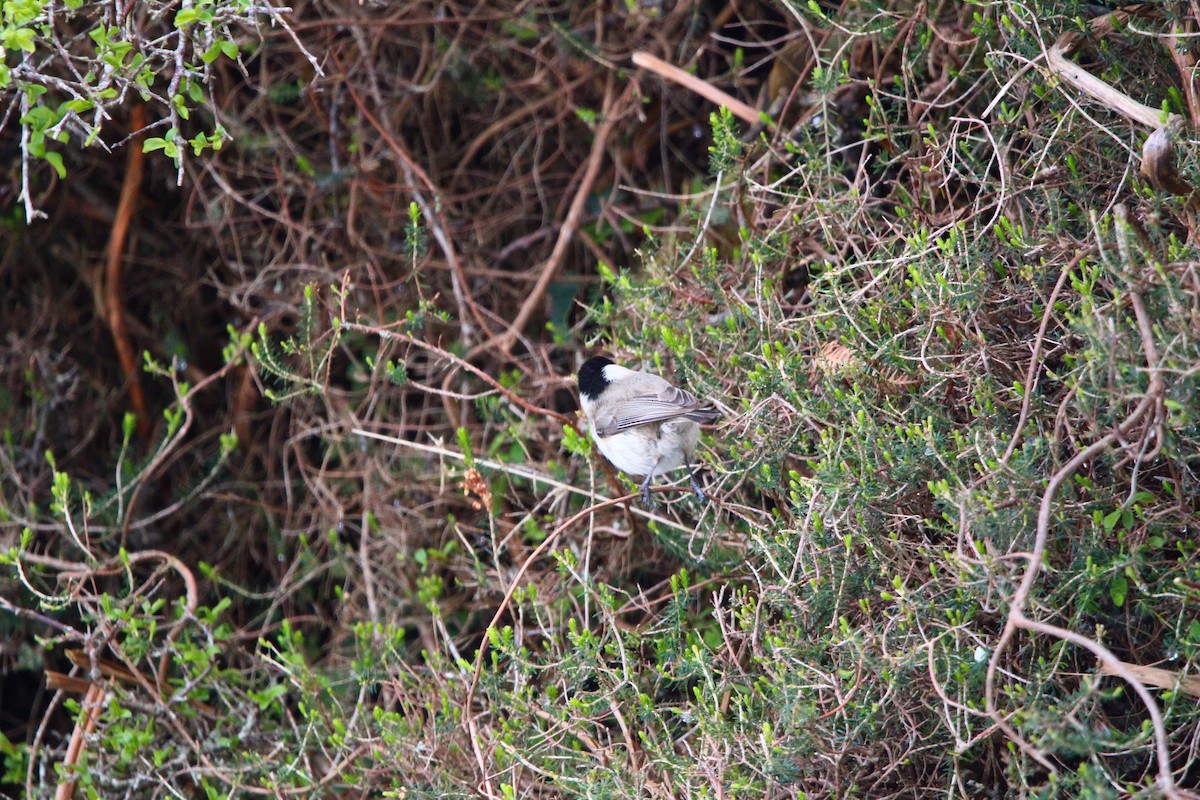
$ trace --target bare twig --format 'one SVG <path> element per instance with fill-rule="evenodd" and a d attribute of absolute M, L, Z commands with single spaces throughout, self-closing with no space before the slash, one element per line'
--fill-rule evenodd
<path fill-rule="evenodd" d="M 613 79 L 610 75 L 602 110 L 603 121 L 595 134 L 585 169 L 551 254 L 541 269 L 538 281 L 532 288 L 509 327 L 505 332 L 475 347 L 467 357 L 472 357 L 494 346 L 505 352 L 509 351 L 520 333 L 541 304 L 545 293 L 556 276 L 565 258 L 569 246 L 580 224 L 582 214 L 602 165 L 609 138 L 619 117 L 617 111 L 630 90 L 626 89 L 619 100 L 614 103 L 614 92 Z"/>
<path fill-rule="evenodd" d="M 82 705 L 82 718 L 76 721 L 67 751 L 62 763 L 67 775 L 78 762 L 83 751 L 84 739 L 94 731 L 107 697 L 107 691 L 99 685 L 93 683 L 88 689 Z M 69 778 L 59 783 L 55 795 L 55 800 L 72 800 L 75 794 L 77 783 L 75 779 Z"/>
<path fill-rule="evenodd" d="M 1042 565 L 1050 530 L 1055 499 L 1062 486 L 1081 467 L 1142 424 L 1148 416 L 1156 423 L 1166 386 L 1158 367 L 1150 320 L 1138 292 L 1129 292 L 1137 320 L 1148 368 L 1149 384 L 1146 393 L 1132 412 L 1113 430 L 1076 454 L 1051 477 L 1040 503 L 1034 545 L 1027 557 L 1026 570 L 1010 601 L 1006 624 L 989 662 L 985 684 L 986 708 L 999 727 L 1029 755 L 1052 771 L 1056 769 L 1045 756 L 1022 737 L 999 712 L 996 703 L 996 675 L 1001 660 L 1018 629 L 1054 636 L 1088 649 L 1114 674 L 1126 680 L 1145 706 L 1151 719 L 1158 764 L 1158 787 L 1170 798 L 1190 798 L 1195 796 L 1179 788 L 1175 782 L 1170 761 L 1170 751 L 1164 722 L 1156 701 L 1136 674 L 1099 642 L 1064 628 L 1032 619 L 1025 614 L 1025 608 Z"/>
<path fill-rule="evenodd" d="M 1051 72 L 1094 99 L 1132 120 L 1153 129 L 1161 127 L 1164 123 L 1163 112 L 1140 103 L 1077 65 L 1068 58 L 1084 41 L 1084 37 L 1079 31 L 1067 31 L 1046 52 L 1046 61 Z M 1090 23 L 1091 32 L 1096 38 L 1101 38 L 1127 19 L 1142 6 L 1133 6 L 1093 19 Z"/>
<path fill-rule="evenodd" d="M 115 218 L 108 242 L 105 275 L 105 300 L 107 321 L 129 391 L 130 402 L 137 419 L 137 433 L 142 442 L 147 444 L 152 432 L 152 425 L 140 379 L 141 371 L 129 337 L 124 308 L 122 269 L 125 247 L 131 222 L 140 194 L 145 159 L 140 138 L 135 138 L 130 144 L 128 163 Z M 139 103 L 133 107 L 130 124 L 132 130 L 139 131 L 145 127 L 146 114 L 144 105 Z"/>
<path fill-rule="evenodd" d="M 1158 688 L 1169 691 L 1181 691 L 1194 697 L 1200 697 L 1200 676 L 1183 674 L 1177 671 L 1135 664 L 1122 661 L 1121 663 L 1127 671 L 1146 684 Z M 1102 674 L 1122 676 L 1114 670 L 1112 664 L 1106 660 L 1100 660 L 1100 666 Z"/>
<path fill-rule="evenodd" d="M 636 51 L 632 56 L 633 63 L 681 86 L 703 97 L 716 105 L 728 108 L 735 116 L 752 125 L 762 124 L 764 120 L 761 112 L 705 81 L 649 53 Z M 768 122 L 769 127 L 773 127 L 774 123 Z"/>

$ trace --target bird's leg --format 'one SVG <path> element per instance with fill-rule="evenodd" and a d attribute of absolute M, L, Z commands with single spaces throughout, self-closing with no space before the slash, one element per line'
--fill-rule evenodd
<path fill-rule="evenodd" d="M 660 458 L 646 477 L 640 487 L 641 494 L 644 504 L 648 507 L 652 507 L 651 493 L 650 491 L 651 483 L 661 460 Z"/>
<path fill-rule="evenodd" d="M 708 498 L 696 479 L 696 472 L 692 467 L 690 463 L 690 459 L 685 458 L 685 465 L 689 473 L 689 482 L 692 489 L 698 499 L 702 501 Z"/>

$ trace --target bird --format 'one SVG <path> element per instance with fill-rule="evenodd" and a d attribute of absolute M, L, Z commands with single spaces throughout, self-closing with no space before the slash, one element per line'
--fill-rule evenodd
<path fill-rule="evenodd" d="M 576 373 L 581 407 L 600 452 L 620 471 L 631 476 L 645 476 L 639 487 L 644 504 L 651 507 L 650 487 L 655 477 L 684 466 L 689 470 L 689 483 L 700 500 L 707 499 L 692 470 L 692 460 L 700 438 L 700 423 L 711 423 L 723 416 L 716 408 L 654 374 L 626 368 L 603 356 L 595 356 L 584 362 Z"/>

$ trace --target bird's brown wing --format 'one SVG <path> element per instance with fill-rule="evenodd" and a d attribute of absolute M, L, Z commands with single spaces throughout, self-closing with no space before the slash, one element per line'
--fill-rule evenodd
<path fill-rule="evenodd" d="M 596 434 L 602 437 L 640 426 L 682 417 L 690 418 L 701 422 L 714 420 L 720 414 L 713 409 L 704 407 L 696 397 L 685 390 L 667 385 L 654 394 L 637 395 L 622 402 L 617 412 L 604 419 L 596 419 Z"/>

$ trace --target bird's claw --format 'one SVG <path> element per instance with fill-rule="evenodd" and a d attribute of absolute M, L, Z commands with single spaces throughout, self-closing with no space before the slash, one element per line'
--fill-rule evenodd
<path fill-rule="evenodd" d="M 711 499 L 697 481 L 693 473 L 689 477 L 690 486 L 697 499 L 702 502 Z M 652 498 L 650 481 L 648 480 L 640 485 L 640 493 L 643 503 L 648 507 L 653 507 L 654 504 Z"/>
<path fill-rule="evenodd" d="M 653 507 L 653 502 L 651 498 L 651 483 L 653 476 L 653 471 L 651 475 L 647 476 L 640 486 L 642 502 L 648 507 Z"/>

